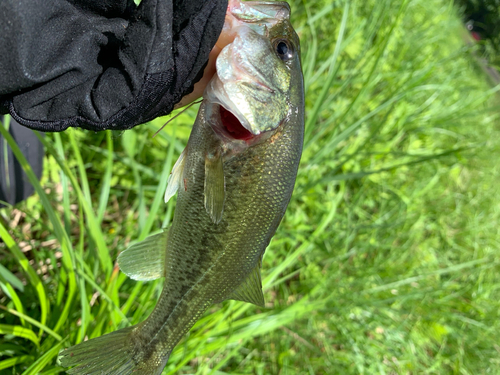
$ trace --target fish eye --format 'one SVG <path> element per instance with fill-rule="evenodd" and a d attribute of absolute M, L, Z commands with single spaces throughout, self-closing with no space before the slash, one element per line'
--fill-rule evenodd
<path fill-rule="evenodd" d="M 274 48 L 276 53 L 279 58 L 285 62 L 290 60 L 293 58 L 294 54 L 294 50 L 290 42 L 286 40 L 282 39 L 279 39 L 274 42 Z"/>

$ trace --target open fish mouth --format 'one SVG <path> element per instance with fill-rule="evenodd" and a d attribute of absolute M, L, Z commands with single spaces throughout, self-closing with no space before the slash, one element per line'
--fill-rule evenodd
<path fill-rule="evenodd" d="M 212 124 L 217 132 L 232 140 L 243 140 L 248 141 L 271 130 L 275 130 L 285 115 L 279 111 L 285 107 L 281 102 L 275 106 L 269 105 L 273 98 L 282 94 L 269 84 L 248 74 L 248 72 L 241 68 L 235 63 L 231 63 L 231 76 L 229 80 L 224 74 L 228 71 L 218 71 L 207 87 L 204 95 L 206 100 L 210 103 L 209 107 L 210 117 L 214 120 Z"/>
<path fill-rule="evenodd" d="M 221 129 L 225 134 L 227 136 L 233 139 L 248 141 L 255 137 L 255 135 L 243 126 L 239 119 L 230 111 L 220 105 L 218 107 L 221 125 Z"/>
<path fill-rule="evenodd" d="M 241 121 L 241 115 L 233 111 L 218 103 L 212 103 L 207 106 L 206 110 L 209 118 L 211 126 L 215 133 L 221 138 L 232 143 L 237 142 L 235 143 L 245 144 L 248 146 L 259 142 L 268 138 L 269 134 L 273 133 L 272 131 L 256 132 L 254 133 L 245 126 L 245 120 Z"/>

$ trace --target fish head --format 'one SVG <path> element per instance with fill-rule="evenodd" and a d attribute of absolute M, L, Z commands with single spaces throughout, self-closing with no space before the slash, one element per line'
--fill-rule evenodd
<path fill-rule="evenodd" d="M 210 122 L 215 132 L 226 141 L 236 142 L 241 141 L 247 144 L 252 144 L 268 137 L 285 121 L 297 104 L 292 98 L 297 82 L 302 86 L 302 73 L 300 63 L 300 48 L 299 39 L 290 23 L 290 8 L 286 2 L 269 2 L 253 1 L 243 2 L 232 0 L 229 3 L 225 26 L 225 31 L 234 34 L 234 41 L 223 48 L 216 61 L 216 73 L 208 85 L 204 94 L 206 101 L 211 104 L 209 111 Z"/>

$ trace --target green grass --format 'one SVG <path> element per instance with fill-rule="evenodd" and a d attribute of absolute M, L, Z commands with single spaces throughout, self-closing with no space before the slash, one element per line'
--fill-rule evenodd
<path fill-rule="evenodd" d="M 291 2 L 294 23 L 301 37 L 306 88 L 306 141 L 295 192 L 284 219 L 264 258 L 263 272 L 266 309 L 232 301 L 213 306 L 175 349 L 163 374 L 500 374 L 500 280 L 499 225 L 500 220 L 498 95 L 476 68 L 462 37 L 464 32 L 458 13 L 447 0 L 396 0 L 342 1 L 310 0 Z M 168 225 L 176 203 L 163 204 L 162 197 L 170 169 L 186 142 L 197 110 L 190 108 L 152 140 L 152 135 L 166 119 L 160 119 L 122 134 L 73 131 L 45 136 L 47 154 L 42 182 L 33 181 L 38 194 L 15 207 L 0 210 L 0 334 L 0 374 L 57 374 L 63 371 L 54 361 L 60 348 L 143 320 L 152 310 L 162 287 L 161 282 L 141 283 L 130 280 L 114 266 L 117 254 L 131 243 Z"/>

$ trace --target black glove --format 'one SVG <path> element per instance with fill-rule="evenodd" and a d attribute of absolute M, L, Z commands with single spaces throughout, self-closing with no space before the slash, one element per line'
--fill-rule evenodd
<path fill-rule="evenodd" d="M 172 111 L 174 104 L 193 90 L 194 83 L 201 78 L 210 52 L 222 29 L 228 0 L 145 0 L 137 7 L 132 0 L 0 0 L 0 113 L 9 113 L 20 123 L 33 129 L 44 131 L 62 131 L 69 127 L 80 127 L 93 130 L 121 130 L 130 128 Z"/>

